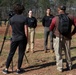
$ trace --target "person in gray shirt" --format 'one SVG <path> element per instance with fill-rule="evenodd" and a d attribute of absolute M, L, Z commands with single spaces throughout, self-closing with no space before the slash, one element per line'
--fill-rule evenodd
<path fill-rule="evenodd" d="M 22 71 L 21 67 L 23 59 L 24 56 L 27 43 L 27 40 L 28 36 L 27 38 L 28 34 L 28 28 L 26 24 L 26 16 L 25 18 L 22 14 L 24 10 L 24 6 L 20 4 L 16 4 L 15 6 L 14 4 L 14 10 L 15 14 L 12 18 L 11 16 L 9 23 L 10 21 L 10 25 L 12 29 L 12 37 L 11 41 L 10 50 L 6 63 L 6 67 L 3 71 L 4 74 L 8 74 L 10 72 L 8 70 L 13 57 L 16 51 L 16 50 L 18 46 L 18 52 L 19 50 L 18 55 L 18 61 L 17 74 L 21 73 Z"/>

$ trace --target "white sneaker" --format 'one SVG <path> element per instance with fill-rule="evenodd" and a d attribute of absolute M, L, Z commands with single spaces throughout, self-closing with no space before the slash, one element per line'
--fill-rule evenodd
<path fill-rule="evenodd" d="M 61 67 L 60 69 L 58 68 L 56 69 L 60 72 L 63 72 L 63 69 Z"/>

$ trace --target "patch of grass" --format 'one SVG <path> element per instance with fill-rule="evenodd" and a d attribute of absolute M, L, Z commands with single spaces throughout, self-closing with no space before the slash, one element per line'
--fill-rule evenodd
<path fill-rule="evenodd" d="M 4 35 L 0 35 L 0 41 L 4 40 Z M 7 35 L 6 38 L 6 40 L 11 38 L 11 36 Z"/>
<path fill-rule="evenodd" d="M 76 42 L 76 36 L 71 38 L 73 39 L 71 40 L 72 44 Z"/>
<path fill-rule="evenodd" d="M 0 39 L 4 38 L 2 37 L 4 36 L 0 35 Z"/>
<path fill-rule="evenodd" d="M 42 39 L 44 36 L 44 34 L 42 33 L 36 33 L 35 37 L 38 39 Z"/>
<path fill-rule="evenodd" d="M 5 35 L 0 35 L 0 38 L 1 40 L 4 36 Z M 6 39 L 7 38 L 11 37 L 11 35 L 6 35 Z"/>
<path fill-rule="evenodd" d="M 41 25 L 42 25 L 42 22 L 39 22 L 36 24 Z"/>

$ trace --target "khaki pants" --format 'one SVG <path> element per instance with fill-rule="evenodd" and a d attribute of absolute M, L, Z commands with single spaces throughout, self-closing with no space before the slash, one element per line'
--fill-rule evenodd
<path fill-rule="evenodd" d="M 68 65 L 72 65 L 71 58 L 70 50 L 71 40 L 66 40 L 63 36 L 60 40 L 59 37 L 56 37 L 54 40 L 54 48 L 56 57 L 56 61 L 57 69 L 59 70 L 63 68 L 62 61 L 62 47 L 64 49 L 66 61 L 67 61 Z M 59 41 L 60 41 L 60 42 L 59 43 Z"/>
<path fill-rule="evenodd" d="M 29 28 L 28 26 L 28 40 L 27 47 L 26 51 L 31 50 L 31 51 L 34 50 L 34 45 L 35 33 L 35 28 Z"/>

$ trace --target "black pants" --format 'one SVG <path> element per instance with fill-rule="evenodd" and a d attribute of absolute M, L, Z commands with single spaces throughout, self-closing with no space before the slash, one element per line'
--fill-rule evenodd
<path fill-rule="evenodd" d="M 23 58 L 24 56 L 27 43 L 27 40 L 20 40 L 22 41 L 17 41 L 11 42 L 9 55 L 8 56 L 6 64 L 6 68 L 9 68 L 11 62 L 17 48 L 18 46 L 18 69 L 20 69 L 22 64 Z"/>

